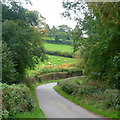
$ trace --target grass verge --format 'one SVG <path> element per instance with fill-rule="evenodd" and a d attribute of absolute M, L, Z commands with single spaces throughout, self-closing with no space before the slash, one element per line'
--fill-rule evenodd
<path fill-rule="evenodd" d="M 40 109 L 37 98 L 36 99 L 36 94 L 35 90 L 37 86 L 45 84 L 50 83 L 61 81 L 63 80 L 50 80 L 52 81 L 47 81 L 43 82 L 39 83 L 41 82 L 38 82 L 29 86 L 32 96 L 34 97 L 35 107 L 31 112 L 27 112 L 19 114 L 17 114 L 14 116 L 12 117 L 15 118 L 45 118 L 45 115 L 41 109 Z"/>
<path fill-rule="evenodd" d="M 15 115 L 14 118 L 45 118 L 45 116 L 43 112 L 40 108 L 36 97 L 35 90 L 36 86 L 34 85 L 30 85 L 32 86 L 29 86 L 32 96 L 33 98 L 34 96 L 35 107 L 32 111 L 19 114 Z"/>
<path fill-rule="evenodd" d="M 54 90 L 64 97 L 71 101 L 84 108 L 87 109 L 87 110 L 99 115 L 104 116 L 103 119 L 105 117 L 115 119 L 120 120 L 119 116 L 120 117 L 119 115 L 118 117 L 118 112 L 111 111 L 105 110 L 98 110 L 97 108 L 93 108 L 93 107 L 87 104 L 85 104 L 81 102 L 76 98 L 74 98 L 69 94 L 68 94 L 64 91 L 62 90 L 60 86 L 56 85 L 54 88 Z"/>

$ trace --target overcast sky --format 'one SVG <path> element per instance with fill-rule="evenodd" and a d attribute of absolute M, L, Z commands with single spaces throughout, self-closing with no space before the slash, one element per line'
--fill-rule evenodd
<path fill-rule="evenodd" d="M 24 6 L 30 10 L 36 10 L 42 14 L 42 16 L 46 18 L 46 21 L 49 26 L 52 27 L 53 25 L 57 27 L 58 26 L 64 24 L 68 25 L 70 27 L 74 28 L 76 24 L 77 23 L 72 20 L 66 20 L 66 18 L 64 18 L 59 14 L 61 13 L 65 10 L 62 6 L 62 1 L 64 0 L 31 0 L 32 4 L 33 4 L 32 6 L 30 5 Z"/>

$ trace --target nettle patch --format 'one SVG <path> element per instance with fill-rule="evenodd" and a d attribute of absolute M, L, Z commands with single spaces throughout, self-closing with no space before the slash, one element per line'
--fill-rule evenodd
<path fill-rule="evenodd" d="M 22 84 L 16 85 L 15 84 L 10 86 L 11 85 L 3 84 L 1 82 L 0 87 L 2 90 L 2 115 L 3 118 L 9 118 L 16 114 L 18 114 L 22 112 L 27 112 L 31 111 L 34 107 L 35 106 L 34 103 L 33 98 L 31 96 L 30 91 L 28 87 Z"/>

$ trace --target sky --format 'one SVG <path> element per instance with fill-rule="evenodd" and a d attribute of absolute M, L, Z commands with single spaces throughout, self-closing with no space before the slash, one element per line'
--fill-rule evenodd
<path fill-rule="evenodd" d="M 67 25 L 72 28 L 74 28 L 76 24 L 76 22 L 72 20 L 67 20 L 67 18 L 62 17 L 60 14 L 64 11 L 66 10 L 62 7 L 62 1 L 64 0 L 31 0 L 32 4 L 34 5 L 30 6 L 32 5 L 25 5 L 26 8 L 30 10 L 36 10 L 40 13 L 41 13 L 42 16 L 46 18 L 46 22 L 51 28 L 54 24 L 55 27 L 59 27 L 57 26 L 62 25 L 64 24 Z"/>

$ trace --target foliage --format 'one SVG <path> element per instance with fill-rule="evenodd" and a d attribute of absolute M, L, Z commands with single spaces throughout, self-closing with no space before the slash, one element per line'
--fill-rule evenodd
<path fill-rule="evenodd" d="M 3 11 L 3 16 L 2 31 L 3 29 L 2 37 L 4 42 L 7 43 L 7 46 L 11 52 L 13 57 L 12 56 L 12 61 L 14 65 L 15 70 L 18 72 L 22 80 L 25 76 L 25 69 L 28 68 L 33 68 L 36 63 L 38 63 L 38 59 L 42 61 L 45 59 L 46 59 L 45 53 L 42 41 L 42 37 L 45 36 L 45 31 L 46 31 L 44 18 L 37 12 L 35 11 L 29 11 L 24 8 L 20 2 L 10 2 L 9 0 L 9 3 L 2 3 L 3 5 L 2 9 L 4 12 Z M 3 67 L 5 67 L 4 63 L 3 62 Z M 2 68 L 5 69 L 10 69 L 8 68 Z M 3 74 L 5 74 L 4 72 Z M 10 77 L 9 75 L 8 77 Z M 9 83 L 8 81 L 7 83 Z"/>
<path fill-rule="evenodd" d="M 65 45 L 55 44 L 45 43 L 44 45 L 47 51 L 48 50 L 55 51 L 68 52 L 72 53 L 73 51 L 73 47 L 69 45 Z"/>
<path fill-rule="evenodd" d="M 119 103 L 120 103 L 119 99 L 118 90 L 116 89 L 104 88 L 103 86 L 99 87 L 96 85 L 95 85 L 96 83 L 93 85 L 89 81 L 89 85 L 87 81 L 86 83 L 84 78 L 83 80 L 85 81 L 83 82 L 82 83 L 82 79 L 76 80 L 77 79 L 73 79 L 71 80 L 62 81 L 58 82 L 58 87 L 59 85 L 61 89 L 72 96 L 87 104 L 91 104 L 92 102 L 92 106 L 95 107 L 99 107 L 101 109 L 112 109 L 119 110 L 120 108 Z M 103 83 L 98 83 L 101 84 Z M 79 84 L 78 82 L 79 80 Z"/>
<path fill-rule="evenodd" d="M 97 80 L 102 80 L 109 81 L 109 85 L 114 88 L 119 88 L 119 81 L 120 75 L 119 77 L 120 63 L 120 52 L 119 35 L 119 31 L 118 29 L 120 25 L 119 22 L 119 15 L 118 17 L 119 11 L 119 2 L 114 3 L 110 2 L 101 3 L 103 2 L 97 3 L 98 2 L 90 3 L 92 2 L 87 3 L 81 2 L 77 0 L 78 1 L 72 2 L 67 2 L 62 5 L 66 8 L 66 13 L 65 11 L 64 16 L 70 15 L 69 11 L 73 11 L 75 14 L 75 16 L 77 24 L 76 28 L 73 30 L 73 34 L 74 44 L 75 50 L 79 50 L 80 52 L 80 56 L 84 61 L 85 74 L 89 75 L 92 79 Z M 83 17 L 80 18 L 81 12 Z"/>
<path fill-rule="evenodd" d="M 36 87 L 39 85 L 41 85 L 41 83 L 37 83 L 37 81 L 34 85 L 29 79 L 26 79 L 27 86 L 29 87 L 31 94 L 31 95 L 34 99 L 33 98 L 34 102 L 33 100 L 34 104 L 34 108 L 30 111 L 26 112 L 28 111 L 24 112 L 22 112 L 14 115 L 13 118 L 18 118 L 16 119 L 21 118 L 30 118 L 28 119 L 33 118 L 45 118 L 45 116 L 42 110 L 40 109 L 38 101 L 36 97 Z"/>
<path fill-rule="evenodd" d="M 73 68 L 69 68 L 59 67 L 61 68 L 57 67 L 59 68 L 53 68 L 55 69 L 47 67 L 45 68 L 44 68 L 40 70 L 39 70 L 37 74 L 41 75 L 39 74 L 41 74 L 55 72 L 66 72 L 70 74 L 80 72 L 80 74 L 82 70 L 80 69 L 82 68 L 71 67 Z"/>
<path fill-rule="evenodd" d="M 56 91 L 57 92 L 64 97 L 74 103 L 80 106 L 81 107 L 82 107 L 88 110 L 89 111 L 93 112 L 94 113 L 108 118 L 119 119 L 120 117 L 119 113 L 118 115 L 118 110 L 113 109 L 109 108 L 111 109 L 104 109 L 106 108 L 103 109 L 98 107 L 98 105 L 101 105 L 99 104 L 95 104 L 95 101 L 92 100 L 91 102 L 89 99 L 89 97 L 85 99 L 84 98 L 81 102 L 81 100 L 76 97 L 78 96 L 71 96 L 73 95 L 66 93 L 68 92 L 63 91 L 59 85 L 56 85 L 54 88 Z M 96 101 L 99 102 L 99 101 L 100 100 Z"/>
<path fill-rule="evenodd" d="M 4 42 L 3 41 L 2 48 L 2 82 L 5 83 L 11 84 L 16 83 L 18 83 L 18 75 L 20 75 L 16 72 L 15 65 L 12 60 L 13 57 L 11 52 L 9 48 L 8 48 L 6 43 Z"/>
<path fill-rule="evenodd" d="M 15 23 L 12 21 L 5 21 L 3 24 L 3 41 L 5 41 L 10 49 L 10 52 L 11 50 L 13 57 L 14 55 L 13 60 L 15 64 L 16 62 L 16 69 L 19 74 L 20 72 L 20 75 L 24 75 L 25 73 L 25 68 L 30 67 L 34 67 L 34 63 L 36 63 L 38 59 L 37 55 L 38 56 L 41 57 L 41 61 L 43 59 L 43 55 L 44 51 L 42 46 L 40 46 L 41 42 L 39 39 L 40 36 L 35 29 L 31 28 L 28 26 L 22 26 L 22 27 L 17 24 L 19 23 Z M 37 57 L 34 57 L 35 56 Z"/>
<path fill-rule="evenodd" d="M 19 113 L 31 111 L 34 107 L 33 97 L 32 99 L 29 88 L 22 84 L 18 85 L 13 84 L 12 86 L 11 84 L 11 86 L 4 83 L 3 85 L 1 82 L 0 87 L 3 92 L 2 91 L 2 96 L 3 102 L 2 100 L 3 108 L 2 106 L 3 112 L 3 118 L 7 117 L 8 118 L 12 117 L 14 115 Z"/>
<path fill-rule="evenodd" d="M 23 4 L 25 4 L 25 3 L 21 3 L 25 1 L 25 2 L 29 2 L 27 3 L 26 4 L 30 4 L 30 1 L 29 0 L 27 1 L 24 0 L 22 1 L 16 0 L 16 2 L 6 1 L 8 2 L 2 2 L 2 22 L 4 22 L 6 20 L 18 21 L 22 21 L 29 25 L 36 26 L 38 25 L 40 18 L 39 20 L 38 14 L 40 14 L 36 11 L 29 11 L 23 7 Z"/>
<path fill-rule="evenodd" d="M 71 40 L 71 32 L 72 28 L 71 28 L 66 25 L 61 25 L 56 28 L 54 25 L 51 29 L 49 28 L 48 27 L 49 32 L 48 36 L 51 38 L 54 38 L 56 42 L 59 42 L 60 39 L 63 41 Z"/>

